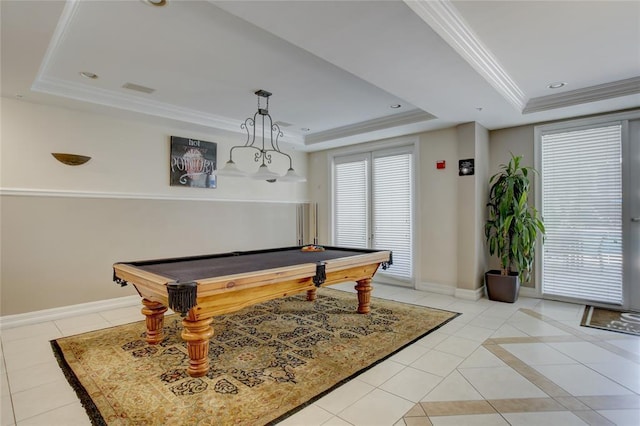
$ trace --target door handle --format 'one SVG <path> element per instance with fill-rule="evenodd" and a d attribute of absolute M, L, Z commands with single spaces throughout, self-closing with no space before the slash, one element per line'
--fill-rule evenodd
<path fill-rule="evenodd" d="M 640 217 L 632 217 L 631 220 L 633 222 L 640 222 Z"/>

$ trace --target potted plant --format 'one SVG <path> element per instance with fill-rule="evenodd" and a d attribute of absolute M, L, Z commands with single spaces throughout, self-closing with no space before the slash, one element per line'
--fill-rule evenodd
<path fill-rule="evenodd" d="M 527 204 L 530 187 L 529 174 L 536 172 L 534 168 L 521 166 L 522 156 L 515 156 L 511 153 L 511 159 L 507 165 L 501 164 L 501 171 L 491 177 L 488 207 L 488 219 L 485 225 L 485 235 L 490 254 L 499 257 L 501 269 L 488 271 L 485 275 L 485 281 L 488 299 L 512 303 L 517 300 L 520 282 L 529 282 L 534 257 L 536 240 L 538 233 L 544 235 L 545 229 L 536 209 Z"/>

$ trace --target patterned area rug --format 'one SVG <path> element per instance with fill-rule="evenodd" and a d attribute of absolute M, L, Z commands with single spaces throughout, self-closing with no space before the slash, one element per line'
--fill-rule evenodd
<path fill-rule="evenodd" d="M 316 302 L 307 302 L 304 294 L 259 304 L 236 313 L 213 318 L 214 337 L 210 341 L 209 355 L 211 366 L 207 376 L 192 379 L 186 372 L 188 357 L 180 333 L 182 329 L 179 315 L 165 318 L 165 340 L 158 345 L 149 345 L 144 341 L 145 329 L 144 321 L 55 340 L 52 345 L 61 366 L 85 407 L 93 424 L 125 425 L 129 424 L 214 425 L 257 425 L 277 423 L 343 383 L 441 326 L 459 314 L 450 312 L 373 298 L 371 315 L 356 314 L 357 300 L 356 294 L 320 288 Z"/>
<path fill-rule="evenodd" d="M 640 313 L 628 312 L 623 312 L 606 309 L 587 305 L 580 325 L 583 326 L 624 333 L 633 335 L 640 336 Z"/>

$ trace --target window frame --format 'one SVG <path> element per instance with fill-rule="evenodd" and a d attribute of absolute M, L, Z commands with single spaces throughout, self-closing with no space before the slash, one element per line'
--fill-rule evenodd
<path fill-rule="evenodd" d="M 542 137 L 550 133 L 567 132 L 609 125 L 621 124 L 622 182 L 622 216 L 623 254 L 629 242 L 624 240 L 624 235 L 628 234 L 630 223 L 623 218 L 630 216 L 630 206 L 624 200 L 628 199 L 630 190 L 629 185 L 625 185 L 625 182 L 630 182 L 629 173 L 629 140 L 628 121 L 640 119 L 640 110 L 633 111 L 605 114 L 599 116 L 567 120 L 534 126 L 534 168 L 539 171 L 534 178 L 535 189 L 534 198 L 534 205 L 538 211 L 543 212 L 542 191 Z M 543 260 L 543 253 L 542 240 L 538 239 L 536 246 L 535 271 L 536 281 L 532 296 L 542 298 Z M 625 281 L 630 272 L 631 262 L 623 261 L 623 307 L 628 302 L 630 294 L 630 287 Z M 576 302 L 573 298 L 558 296 L 553 296 L 553 300 Z M 608 307 L 620 306 L 594 302 L 590 304 Z"/>

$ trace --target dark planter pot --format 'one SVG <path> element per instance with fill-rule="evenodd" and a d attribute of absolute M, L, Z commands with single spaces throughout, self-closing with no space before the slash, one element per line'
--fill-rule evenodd
<path fill-rule="evenodd" d="M 490 300 L 513 303 L 517 300 L 520 287 L 520 283 L 518 273 L 513 272 L 506 276 L 501 275 L 501 270 L 491 270 L 485 273 L 485 284 L 487 292 L 487 296 Z"/>

